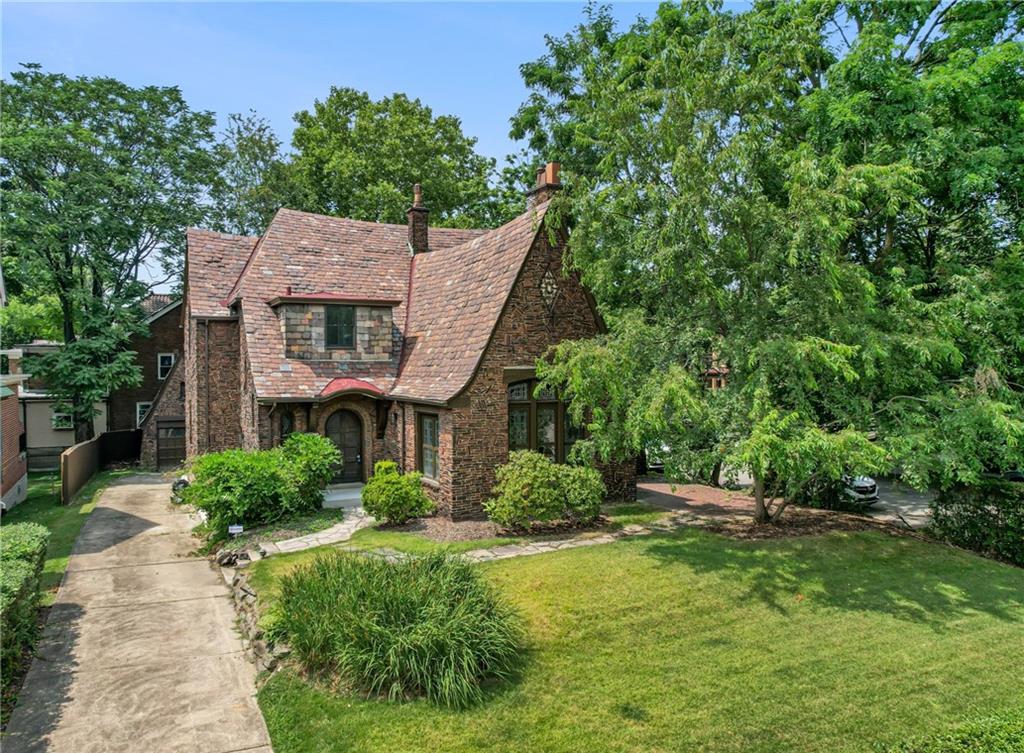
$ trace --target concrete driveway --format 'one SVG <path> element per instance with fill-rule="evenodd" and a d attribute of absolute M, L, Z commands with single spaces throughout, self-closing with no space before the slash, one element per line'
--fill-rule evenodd
<path fill-rule="evenodd" d="M 912 528 L 921 528 L 927 525 L 931 519 L 929 505 L 934 496 L 933 492 L 919 492 L 892 479 L 877 479 L 879 494 L 879 501 L 867 509 L 867 514 L 875 518 L 889 521 L 899 525 L 904 523 Z"/>
<path fill-rule="evenodd" d="M 269 737 L 255 698 L 255 669 L 245 658 L 226 584 L 207 560 L 188 556 L 196 545 L 189 532 L 196 520 L 169 504 L 170 486 L 156 477 L 136 476 L 108 487 L 77 538 L 68 568 L 2 745 L 4 753 L 44 752 L 63 753 L 193 752 L 198 753 L 270 753 Z"/>

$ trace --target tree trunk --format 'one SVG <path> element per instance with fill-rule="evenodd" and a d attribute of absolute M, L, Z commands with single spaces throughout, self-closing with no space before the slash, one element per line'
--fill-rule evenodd
<path fill-rule="evenodd" d="M 770 522 L 771 518 L 765 503 L 765 496 L 764 479 L 755 473 L 754 480 L 754 498 L 755 502 L 754 521 L 757 523 L 766 523 Z"/>
<path fill-rule="evenodd" d="M 721 480 L 722 462 L 720 460 L 715 462 L 711 471 L 709 482 L 713 487 L 720 488 L 721 486 Z"/>

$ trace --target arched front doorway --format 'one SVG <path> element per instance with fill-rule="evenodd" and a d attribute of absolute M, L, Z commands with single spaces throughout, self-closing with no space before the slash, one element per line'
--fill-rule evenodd
<path fill-rule="evenodd" d="M 362 425 L 358 416 L 350 410 L 341 409 L 335 412 L 327 419 L 325 427 L 325 434 L 342 453 L 342 462 L 336 469 L 334 481 L 339 482 L 358 482 L 363 480 L 362 456 L 363 450 Z"/>

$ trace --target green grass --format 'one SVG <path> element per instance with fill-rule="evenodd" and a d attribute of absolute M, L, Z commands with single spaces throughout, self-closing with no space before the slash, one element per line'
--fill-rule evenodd
<path fill-rule="evenodd" d="M 26 500 L 2 516 L 2 525 L 29 521 L 38 523 L 50 530 L 50 536 L 42 578 L 42 607 L 52 604 L 66 568 L 75 539 L 95 505 L 100 491 L 115 479 L 136 472 L 126 470 L 122 471 L 105 471 L 98 474 L 84 486 L 71 505 L 60 505 L 60 484 L 59 473 L 30 473 Z"/>
<path fill-rule="evenodd" d="M 918 736 L 950 731 L 965 717 L 1003 712 L 1022 703 L 1020 677 L 1024 675 L 1024 571 L 938 545 L 873 532 L 745 543 L 694 529 L 673 534 L 636 537 L 609 544 L 489 563 L 481 569 L 526 618 L 529 654 L 520 680 L 500 686 L 481 704 L 459 713 L 440 710 L 424 702 L 393 703 L 365 700 L 311 684 L 289 670 L 274 674 L 258 696 L 277 752 L 338 751 L 700 751 L 704 752 L 867 751 Z M 258 588 L 273 582 L 274 558 L 254 565 Z"/>
<path fill-rule="evenodd" d="M 641 503 L 626 503 L 605 506 L 602 511 L 609 520 L 613 527 L 623 527 L 627 525 L 646 525 L 657 521 L 669 512 L 665 509 Z"/>

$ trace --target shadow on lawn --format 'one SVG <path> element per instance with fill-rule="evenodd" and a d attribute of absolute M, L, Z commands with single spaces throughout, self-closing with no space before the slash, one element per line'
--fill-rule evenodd
<path fill-rule="evenodd" d="M 818 604 L 845 610 L 884 613 L 899 619 L 928 624 L 936 630 L 943 630 L 952 619 L 980 612 L 1011 622 L 1024 622 L 1024 570 L 977 557 L 939 545 L 875 533 L 837 534 L 760 542 L 735 541 L 693 530 L 679 534 L 648 539 L 644 551 L 666 564 L 683 564 L 698 573 L 735 574 L 735 582 L 747 586 L 745 595 L 784 615 L 806 597 Z"/>

